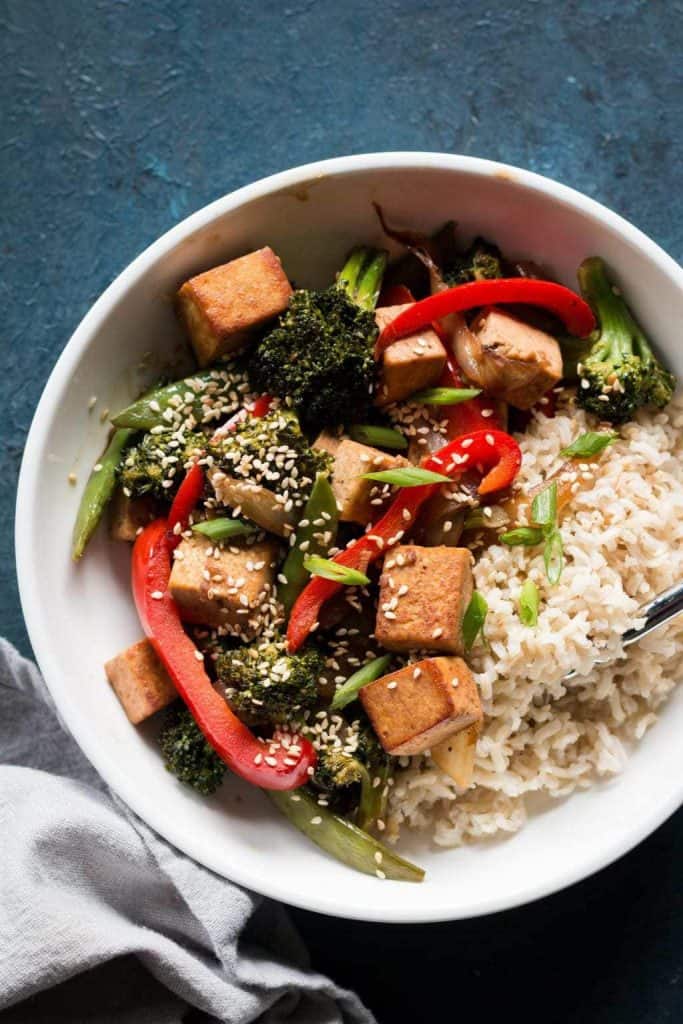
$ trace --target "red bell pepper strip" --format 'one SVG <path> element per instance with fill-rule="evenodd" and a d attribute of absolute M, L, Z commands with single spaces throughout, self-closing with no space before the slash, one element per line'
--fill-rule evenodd
<path fill-rule="evenodd" d="M 521 466 L 521 452 L 517 443 L 511 436 L 501 431 L 492 429 L 477 431 L 455 439 L 421 462 L 423 468 L 452 477 L 473 467 L 486 472 L 478 488 L 480 494 L 484 495 L 509 486 Z M 355 570 L 372 563 L 401 540 L 422 506 L 438 490 L 439 484 L 427 485 L 400 489 L 386 512 L 365 535 L 353 542 L 332 560 Z M 342 588 L 343 584 L 319 577 L 313 577 L 298 597 L 292 609 L 287 630 L 288 649 L 292 653 L 299 649 L 317 625 L 320 611 L 324 603 Z"/>
<path fill-rule="evenodd" d="M 264 395 L 257 398 L 250 409 L 248 410 L 251 415 L 256 418 L 261 418 L 268 413 L 273 402 L 273 398 L 268 395 Z"/>
<path fill-rule="evenodd" d="M 132 571 L 132 590 L 143 630 L 208 742 L 233 772 L 253 784 L 267 789 L 286 790 L 293 789 L 307 782 L 317 756 L 312 744 L 301 736 L 276 735 L 270 740 L 261 741 L 244 725 L 214 688 L 192 641 L 183 628 L 177 607 L 167 589 L 171 570 L 171 557 L 167 541 L 167 520 L 158 518 L 137 537 L 133 550 Z"/>
<path fill-rule="evenodd" d="M 179 488 L 173 501 L 168 518 L 168 544 L 172 551 L 180 541 L 180 533 L 187 528 L 190 515 L 200 500 L 204 486 L 204 471 L 198 462 L 194 462 L 188 471 Z"/>
<path fill-rule="evenodd" d="M 538 306 L 552 312 L 561 319 L 569 332 L 580 337 L 586 337 L 596 326 L 595 317 L 589 305 L 576 293 L 558 283 L 528 278 L 505 278 L 470 282 L 438 292 L 421 300 L 402 312 L 383 329 L 375 345 L 376 360 L 390 344 L 445 316 L 482 306 L 512 303 Z"/>

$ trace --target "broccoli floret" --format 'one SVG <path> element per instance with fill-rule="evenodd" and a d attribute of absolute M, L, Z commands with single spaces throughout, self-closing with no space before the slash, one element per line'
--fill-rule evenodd
<path fill-rule="evenodd" d="M 245 646 L 224 651 L 217 657 L 216 668 L 218 678 L 225 688 L 226 698 L 236 714 L 251 724 L 265 723 L 282 724 L 298 720 L 306 710 L 313 708 L 320 700 L 318 681 L 324 671 L 325 658 L 315 646 L 310 645 L 293 655 L 287 654 L 285 641 L 278 637 L 271 641 L 257 641 Z"/>
<path fill-rule="evenodd" d="M 204 737 L 189 710 L 180 704 L 171 707 L 167 713 L 165 724 L 159 736 L 159 740 L 166 768 L 182 782 L 192 787 L 203 795 L 209 795 L 215 792 L 222 782 L 227 767 Z"/>
<path fill-rule="evenodd" d="M 280 409 L 271 412 L 262 417 L 249 417 L 235 430 L 208 444 L 207 453 L 214 459 L 214 464 L 232 477 L 243 478 L 279 493 L 286 490 L 294 505 L 298 507 L 304 504 L 318 472 L 329 472 L 332 459 L 328 452 L 311 448 L 301 429 L 297 415 L 292 410 Z M 295 479 L 295 486 L 290 482 Z"/>
<path fill-rule="evenodd" d="M 590 352 L 578 366 L 579 377 L 578 402 L 582 407 L 604 420 L 619 424 L 631 419 L 638 408 L 651 404 L 662 409 L 670 400 L 676 385 L 676 378 L 660 364 L 640 326 L 635 321 L 621 295 L 608 279 L 603 261 L 596 256 L 581 263 L 578 274 L 582 294 L 594 310 L 599 326 L 593 337 Z"/>
<path fill-rule="evenodd" d="M 168 430 L 158 434 L 146 433 L 139 443 L 129 449 L 120 465 L 118 472 L 119 482 L 128 496 L 135 497 L 150 495 L 162 500 L 170 501 L 185 475 L 184 465 L 192 455 L 204 446 L 206 438 L 202 433 L 185 433 L 182 442 L 174 431 Z"/>
<path fill-rule="evenodd" d="M 383 749 L 367 719 L 358 719 L 346 725 L 341 715 L 333 715 L 331 721 L 332 729 L 325 730 L 330 739 L 325 743 L 317 742 L 318 756 L 313 777 L 313 784 L 323 791 L 336 803 L 344 803 L 348 811 L 350 803 L 356 805 L 356 821 L 360 828 L 368 829 L 384 816 L 387 800 L 389 779 L 392 771 L 392 760 Z M 354 786 L 359 787 L 355 794 L 347 792 Z"/>
<path fill-rule="evenodd" d="M 280 396 L 289 400 L 307 430 L 315 430 L 327 425 L 363 420 L 371 406 L 375 369 L 373 350 L 377 329 L 373 312 L 386 262 L 386 253 L 359 248 L 352 254 L 342 271 L 336 284 L 324 291 L 298 290 L 292 296 L 288 309 L 280 318 L 277 326 L 253 347 L 248 358 L 247 370 L 252 390 Z"/>
<path fill-rule="evenodd" d="M 466 251 L 458 256 L 454 261 L 444 268 L 444 279 L 449 286 L 454 286 L 473 281 L 503 277 L 501 253 L 497 247 L 483 239 L 478 237 L 472 243 Z"/>

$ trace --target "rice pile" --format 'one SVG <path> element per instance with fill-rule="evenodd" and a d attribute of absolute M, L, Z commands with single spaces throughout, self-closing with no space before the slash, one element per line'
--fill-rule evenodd
<path fill-rule="evenodd" d="M 683 578 L 683 400 L 680 396 L 662 412 L 644 413 L 620 430 L 621 439 L 603 453 L 595 485 L 575 495 L 561 522 L 566 562 L 559 585 L 548 586 L 541 554 L 535 549 L 492 546 L 476 554 L 475 584 L 490 604 L 486 628 L 488 648 L 478 645 L 471 659 L 486 717 L 478 745 L 473 786 L 464 793 L 425 757 L 414 758 L 393 786 L 387 832 L 394 839 L 402 826 L 428 830 L 438 845 L 451 846 L 520 829 L 526 820 L 526 794 L 562 796 L 622 770 L 630 743 L 641 738 L 683 673 L 683 616 L 623 652 L 619 637 L 636 623 L 638 607 Z M 523 489 L 535 486 L 562 464 L 559 452 L 584 431 L 597 428 L 595 420 L 574 408 L 570 397 L 554 418 L 536 417 L 520 440 L 524 456 L 519 480 Z M 541 592 L 539 623 L 533 630 L 520 624 L 517 608 L 521 584 L 530 576 Z M 567 684 L 560 679 L 573 668 L 582 674 Z M 597 661 L 620 659 L 607 667 L 596 667 Z"/>

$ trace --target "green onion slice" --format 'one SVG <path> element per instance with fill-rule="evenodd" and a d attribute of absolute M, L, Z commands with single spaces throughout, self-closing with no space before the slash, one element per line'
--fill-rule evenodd
<path fill-rule="evenodd" d="M 356 699 L 361 689 L 384 674 L 389 666 L 391 659 L 390 654 L 373 659 L 349 677 L 337 690 L 329 708 L 334 711 L 341 709 Z"/>
<path fill-rule="evenodd" d="M 214 541 L 219 541 L 242 536 L 247 536 L 257 532 L 258 527 L 237 518 L 216 518 L 203 521 L 192 526 L 193 532 L 203 535 Z"/>
<path fill-rule="evenodd" d="M 583 458 L 589 458 L 599 454 L 618 439 L 618 433 L 611 432 L 587 432 L 581 435 L 568 447 L 562 450 L 560 454 L 564 457 L 580 459 Z"/>
<path fill-rule="evenodd" d="M 402 487 L 412 487 L 438 483 L 451 483 L 450 477 L 417 467 L 407 467 L 363 474 L 362 478 Z"/>
<path fill-rule="evenodd" d="M 539 592 L 537 586 L 531 579 L 527 579 L 524 583 L 521 589 L 519 601 L 519 613 L 521 622 L 526 626 L 532 627 L 536 626 L 538 621 L 539 601 Z"/>
<path fill-rule="evenodd" d="M 540 544 L 543 540 L 544 534 L 542 529 L 538 527 L 518 527 L 500 535 L 500 541 L 509 546 L 534 546 Z"/>
<path fill-rule="evenodd" d="M 470 651 L 477 637 L 483 630 L 488 610 L 488 605 L 485 599 L 481 593 L 475 590 L 469 603 L 464 615 L 462 629 L 463 641 L 466 652 Z"/>
<path fill-rule="evenodd" d="M 304 558 L 304 566 L 312 576 L 317 576 L 350 586 L 363 586 L 369 584 L 369 578 L 362 573 L 333 561 L 316 555 L 311 555 Z"/>
<path fill-rule="evenodd" d="M 542 527 L 551 527 L 555 525 L 557 521 L 557 481 L 553 482 L 536 495 L 533 500 L 531 510 L 531 517 L 534 523 Z"/>
<path fill-rule="evenodd" d="M 436 387 L 417 392 L 409 397 L 408 401 L 426 404 L 439 405 L 454 405 L 474 398 L 481 394 L 481 389 L 467 389 L 440 387 Z"/>
<path fill-rule="evenodd" d="M 355 424 L 349 430 L 350 437 L 355 441 L 373 446 L 397 450 L 405 450 L 408 446 L 408 439 L 399 431 L 390 427 L 373 425 Z"/>
<path fill-rule="evenodd" d="M 563 543 L 561 534 L 559 529 L 555 528 L 548 533 L 546 540 L 544 551 L 544 562 L 548 581 L 553 585 L 558 583 L 562 573 L 564 565 Z"/>

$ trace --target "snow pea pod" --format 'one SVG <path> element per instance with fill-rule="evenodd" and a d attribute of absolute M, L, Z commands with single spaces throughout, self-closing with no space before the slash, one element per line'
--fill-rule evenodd
<path fill-rule="evenodd" d="M 318 803 L 316 799 L 303 788 L 288 792 L 269 791 L 268 795 L 273 802 L 292 823 L 318 846 L 341 862 L 358 871 L 384 879 L 419 882 L 424 879 L 424 870 L 402 858 L 370 835 Z"/>
<path fill-rule="evenodd" d="M 304 588 L 310 576 L 304 565 L 305 557 L 313 554 L 325 555 L 334 542 L 338 523 L 338 511 L 335 496 L 325 473 L 318 473 L 304 510 L 303 516 L 296 531 L 295 540 L 282 567 L 281 573 L 287 582 L 281 582 L 278 588 L 278 600 L 283 604 L 287 615 L 299 594 Z"/>
<path fill-rule="evenodd" d="M 105 451 L 93 469 L 87 482 L 82 496 L 73 530 L 72 543 L 72 556 L 75 561 L 80 559 L 101 518 L 102 514 L 114 491 L 116 484 L 116 474 L 123 452 L 136 431 L 128 429 L 116 429 L 112 435 Z"/>

